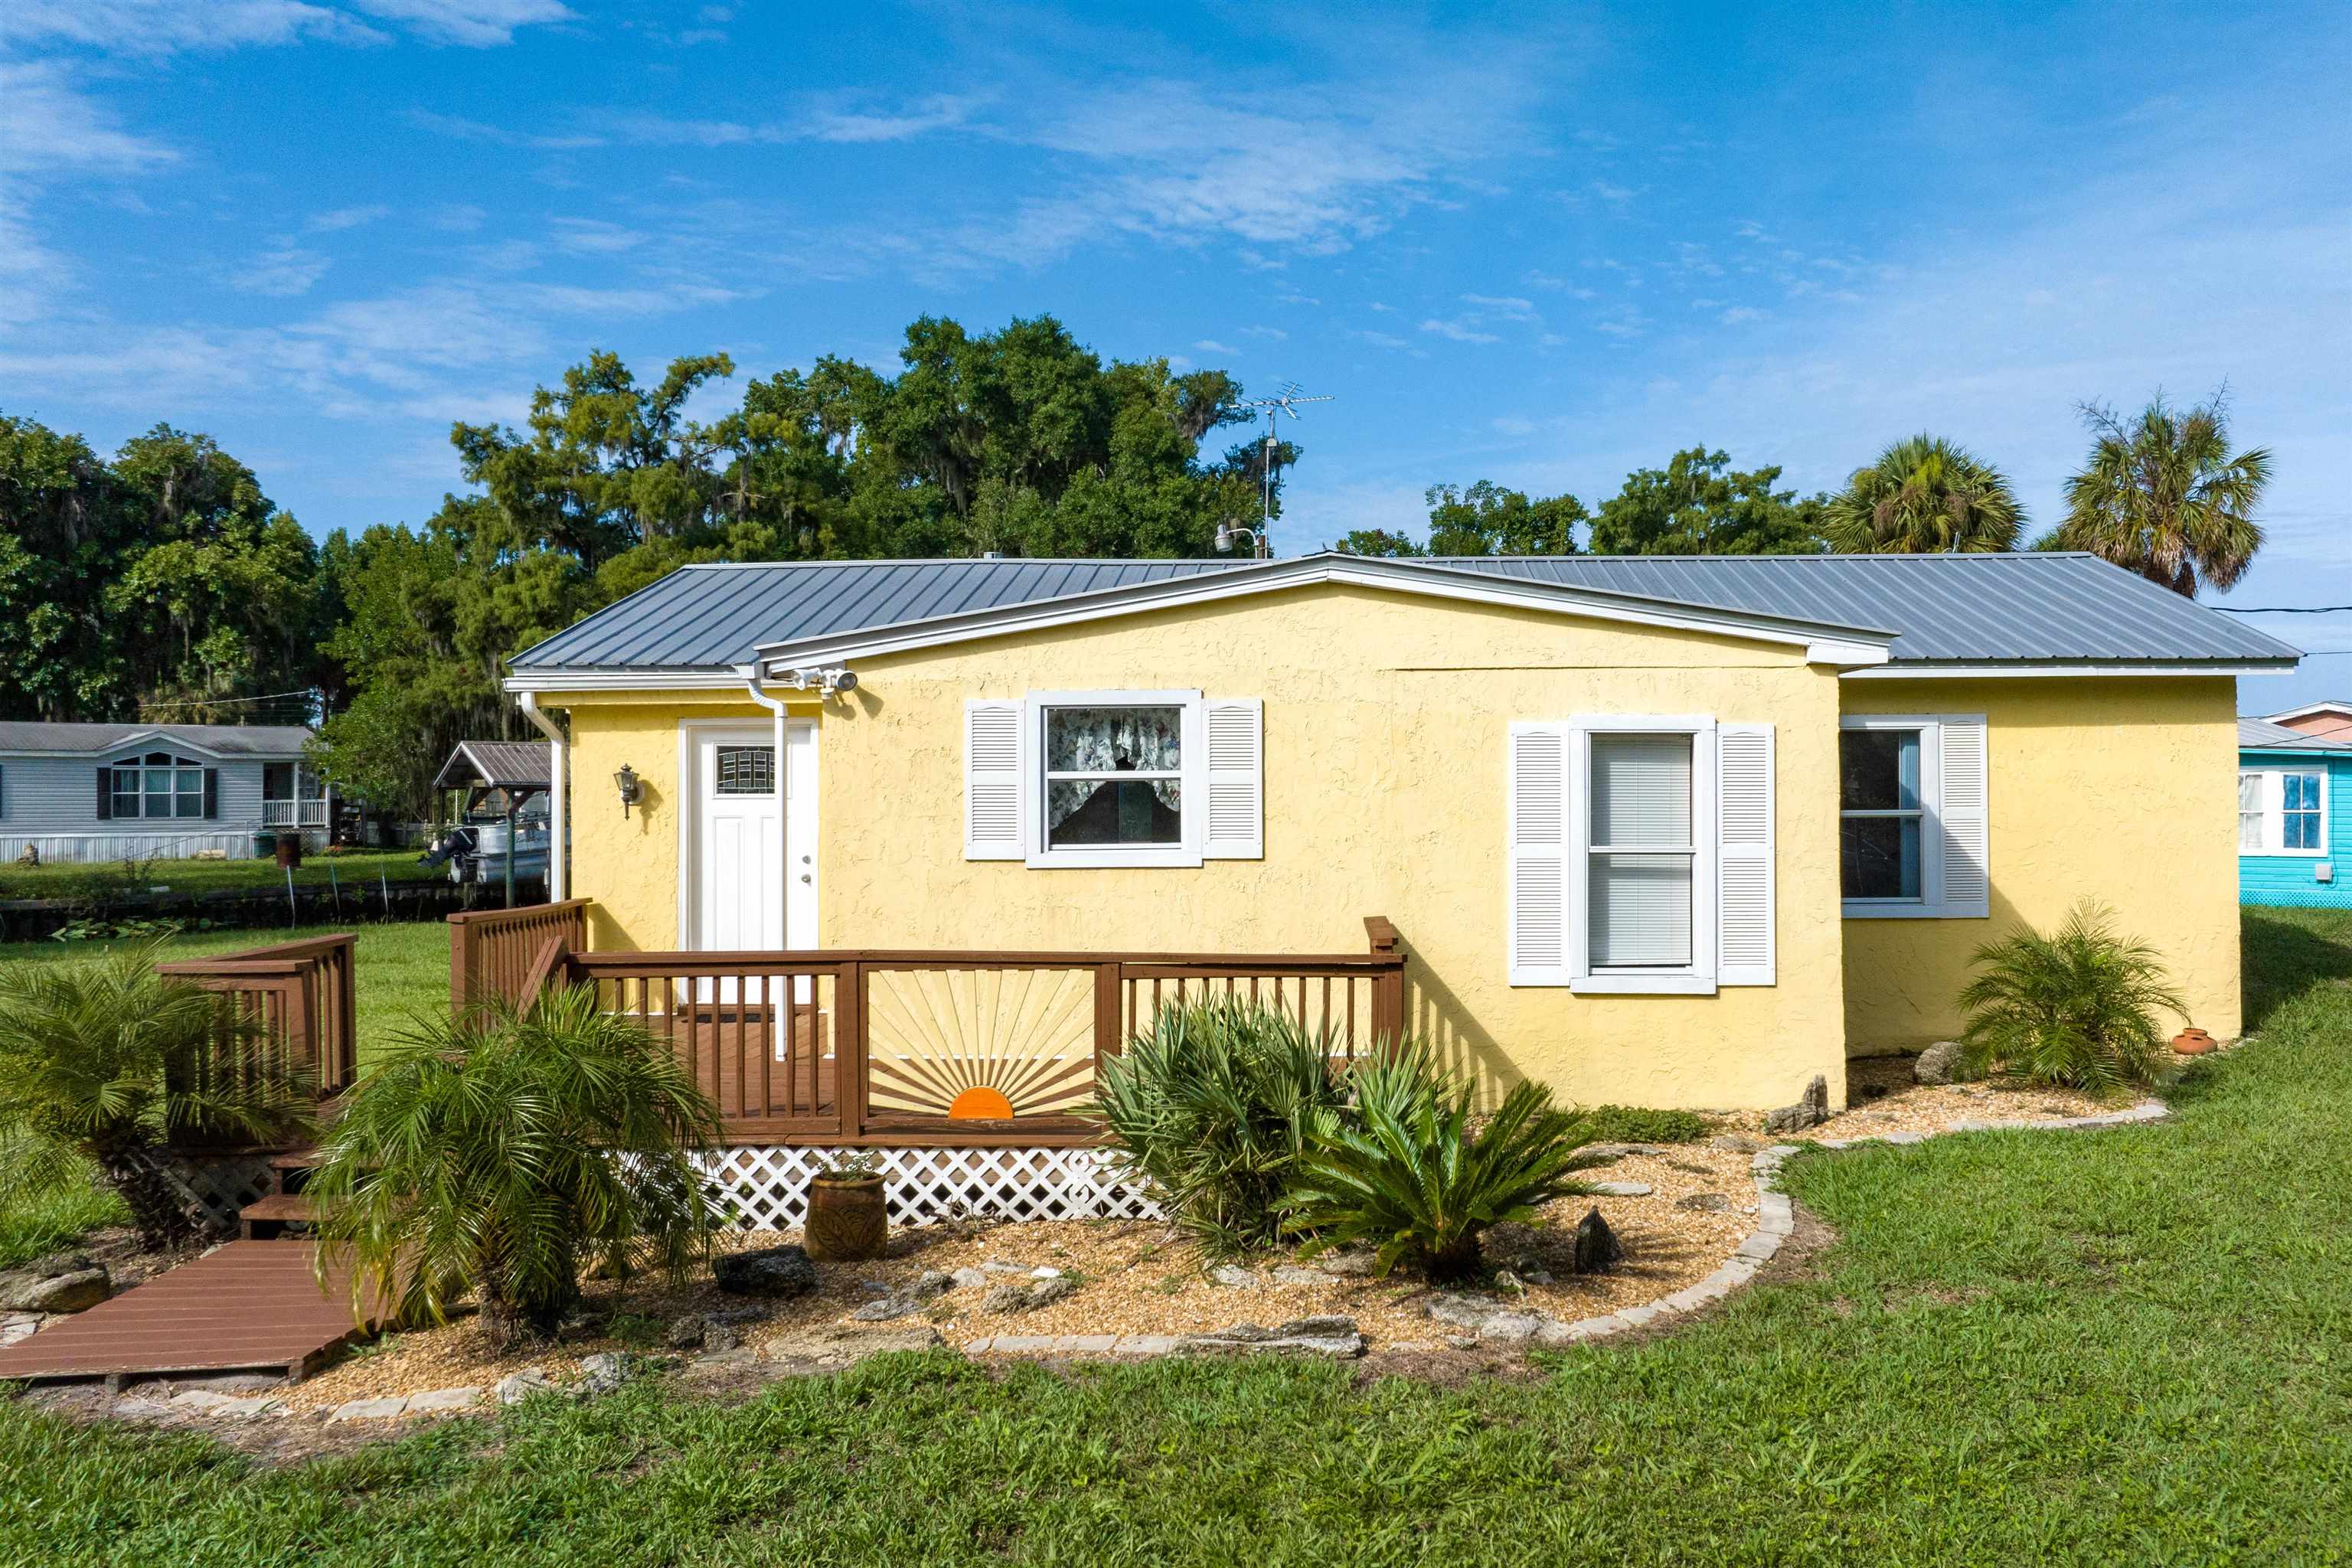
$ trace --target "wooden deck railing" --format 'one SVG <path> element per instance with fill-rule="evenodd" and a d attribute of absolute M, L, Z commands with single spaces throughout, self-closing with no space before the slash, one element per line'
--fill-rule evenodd
<path fill-rule="evenodd" d="M 1091 1143 L 1099 1129 L 1079 1114 L 1092 1100 L 1097 1068 L 1164 1008 L 1209 996 L 1245 996 L 1279 1010 L 1327 1041 L 1334 1058 L 1355 1059 L 1395 1040 L 1403 1029 L 1403 953 L 1393 927 L 1377 917 L 1367 921 L 1368 952 L 1329 955 L 878 950 L 703 952 L 557 952 L 545 943 L 522 972 L 529 992 L 549 983 L 594 985 L 605 1009 L 630 1016 L 668 1044 L 718 1104 L 731 1142 L 975 1146 Z"/>
<path fill-rule="evenodd" d="M 493 998 L 520 1002 L 536 991 L 532 970 L 554 942 L 557 952 L 576 952 L 587 947 L 585 914 L 590 900 L 570 900 L 562 902 L 463 912 L 447 916 L 451 943 L 451 1008 L 456 1016 Z"/>
<path fill-rule="evenodd" d="M 338 1094 L 355 1079 L 358 1061 L 353 933 L 345 932 L 205 958 L 173 961 L 156 965 L 158 973 L 221 994 L 231 1025 L 257 1037 L 264 1065 L 280 1067 L 312 1077 L 322 1098 Z"/>

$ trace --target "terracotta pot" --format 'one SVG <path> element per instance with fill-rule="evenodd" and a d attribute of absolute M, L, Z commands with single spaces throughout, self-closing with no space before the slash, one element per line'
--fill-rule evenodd
<path fill-rule="evenodd" d="M 803 1245 L 810 1258 L 822 1261 L 868 1260 L 883 1257 L 888 1233 L 883 1176 L 877 1173 L 865 1176 L 815 1176 L 810 1181 Z"/>
<path fill-rule="evenodd" d="M 2217 1044 L 2209 1034 L 2201 1028 L 2192 1026 L 2185 1029 L 2172 1039 L 2172 1047 L 2178 1055 L 2186 1056 L 2202 1055 L 2213 1051 Z"/>

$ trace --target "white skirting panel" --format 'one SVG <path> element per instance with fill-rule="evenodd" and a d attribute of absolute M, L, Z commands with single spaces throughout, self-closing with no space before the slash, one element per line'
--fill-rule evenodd
<path fill-rule="evenodd" d="M 30 845 L 45 863 L 110 863 L 126 858 L 168 860 L 191 858 L 199 852 L 218 851 L 230 859 L 242 859 L 253 857 L 254 829 L 247 828 L 193 834 L 182 832 L 40 835 L 0 835 L 0 862 L 14 863 Z M 305 834 L 306 843 L 313 845 L 323 837 L 316 830 Z"/>
<path fill-rule="evenodd" d="M 798 1226 L 805 1219 L 807 1181 L 818 1171 L 861 1152 L 876 1156 L 885 1175 L 888 1213 L 894 1224 L 915 1225 L 963 1217 L 1044 1220 L 1158 1217 L 1160 1211 L 1138 1183 L 1122 1178 L 1115 1153 L 1101 1149 L 1045 1147 L 827 1149 L 751 1145 L 710 1152 L 698 1158 L 711 1178 L 710 1187 L 735 1228 L 782 1229 Z"/>

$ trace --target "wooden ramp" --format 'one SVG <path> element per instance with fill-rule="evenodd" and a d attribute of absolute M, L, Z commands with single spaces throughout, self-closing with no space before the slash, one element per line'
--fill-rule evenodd
<path fill-rule="evenodd" d="M 111 1386 L 143 1375 L 265 1372 L 296 1380 L 316 1368 L 332 1350 L 357 1332 L 344 1289 L 323 1294 L 312 1270 L 316 1247 L 307 1240 L 233 1241 L 82 1312 L 55 1319 L 26 1339 L 0 1352 L 0 1380 L 106 1378 Z"/>

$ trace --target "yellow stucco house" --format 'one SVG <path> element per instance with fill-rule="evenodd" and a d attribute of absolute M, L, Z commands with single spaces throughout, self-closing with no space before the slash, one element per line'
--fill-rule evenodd
<path fill-rule="evenodd" d="M 1735 1109 L 1783 1105 L 1820 1074 L 1843 1105 L 1847 1059 L 1948 1037 L 1972 949 L 2020 921 L 2049 923 L 2088 897 L 2161 951 L 2197 1024 L 2223 1037 L 2239 1033 L 2235 677 L 2293 668 L 2294 649 L 2085 555 L 1379 560 L 1328 553 L 1252 562 L 871 561 L 687 567 L 513 659 L 508 687 L 554 742 L 572 855 L 555 896 L 585 899 L 588 946 L 608 953 L 789 952 L 696 994 L 799 996 L 853 974 L 826 955 L 942 952 L 1039 955 L 1361 953 L 1367 916 L 1386 917 L 1402 942 L 1404 1022 L 1495 1082 L 1530 1075 L 1575 1101 Z M 936 973 L 856 1002 L 859 1028 L 923 1037 L 936 1054 L 1018 1056 L 982 1011 L 1051 1036 L 1064 1005 L 959 989 Z M 971 1068 L 932 1097 L 1017 1142 L 1024 1116 L 1071 1108 L 1085 1075 Z M 852 1108 L 768 1121 L 877 1140 L 886 1086 Z M 1079 967 L 1054 996 L 1116 1006 Z M 903 1128 L 929 1102 L 902 1086 Z M 1140 958 L 1099 985 L 1150 976 Z"/>

